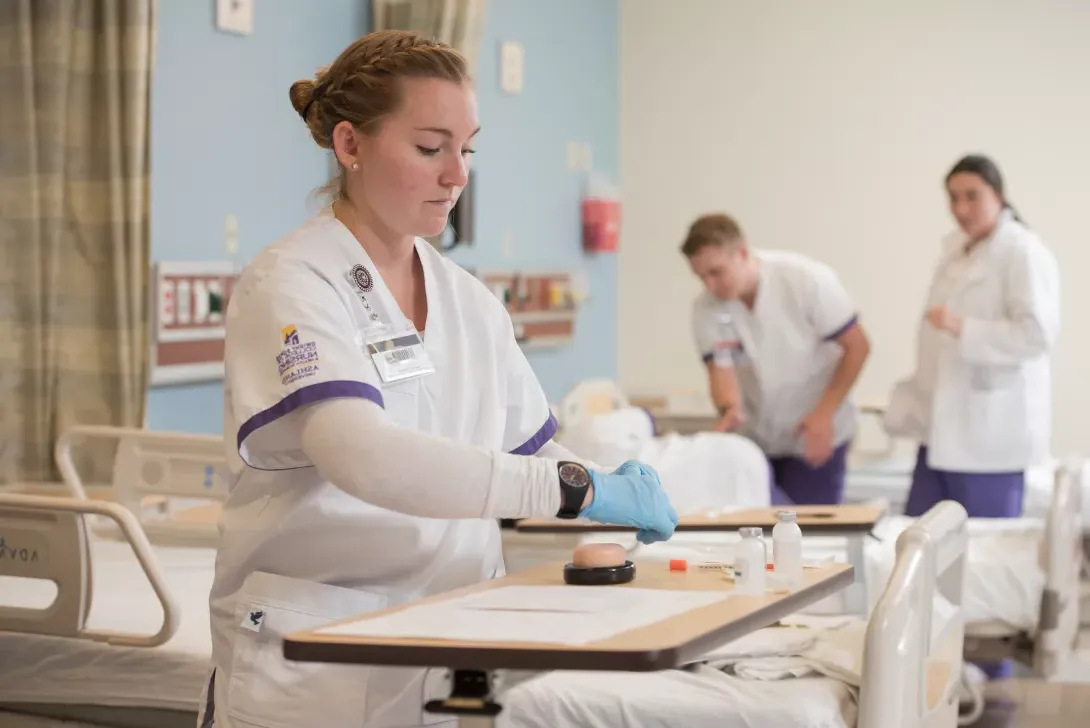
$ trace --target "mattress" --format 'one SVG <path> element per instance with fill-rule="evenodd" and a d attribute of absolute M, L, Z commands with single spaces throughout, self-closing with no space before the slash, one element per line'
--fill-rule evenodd
<path fill-rule="evenodd" d="M 136 707 L 173 711 L 195 711 L 207 676 L 211 649 L 208 597 L 213 577 L 215 554 L 213 549 L 155 547 L 155 552 L 167 586 L 179 605 L 179 627 L 170 642 L 154 648 L 118 647 L 80 639 L 0 632 L 0 706 L 21 703 Z M 162 609 L 135 555 L 126 543 L 92 540 L 93 594 L 87 629 L 155 634 L 161 624 Z M 14 596 L 6 594 L 3 603 L 15 606 L 33 606 L 41 603 L 35 589 L 22 584 Z"/>
<path fill-rule="evenodd" d="M 673 670 L 654 673 L 576 672 L 551 672 L 517 686 L 499 698 L 505 709 L 496 722 L 497 728 L 554 728 L 559 725 L 577 728 L 759 728 L 850 728 L 856 724 L 857 707 L 852 689 L 845 683 L 828 678 L 806 677 L 780 681 L 762 681 L 742 679 L 701 664 L 688 670 Z"/>

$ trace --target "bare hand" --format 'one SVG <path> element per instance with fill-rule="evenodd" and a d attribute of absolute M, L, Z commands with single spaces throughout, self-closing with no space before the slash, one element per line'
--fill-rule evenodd
<path fill-rule="evenodd" d="M 962 328 L 962 319 L 945 306 L 937 306 L 930 309 L 926 312 L 926 319 L 932 326 L 941 331 L 946 331 L 955 336 L 959 336 Z"/>
<path fill-rule="evenodd" d="M 745 422 L 745 415 L 741 408 L 736 406 L 732 406 L 723 414 L 715 426 L 715 430 L 719 432 L 733 432 Z"/>
<path fill-rule="evenodd" d="M 804 451 L 803 458 L 810 465 L 816 468 L 822 466 L 831 458 L 834 449 L 833 445 L 834 437 L 833 416 L 820 410 L 815 410 L 808 415 L 799 423 L 798 431 L 804 439 Z"/>

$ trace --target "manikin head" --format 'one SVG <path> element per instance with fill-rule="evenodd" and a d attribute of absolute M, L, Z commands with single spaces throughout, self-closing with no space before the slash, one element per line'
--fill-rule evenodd
<path fill-rule="evenodd" d="M 1009 206 L 1005 198 L 1003 179 L 996 164 L 988 158 L 980 155 L 970 155 L 959 160 L 947 175 L 945 181 L 951 212 L 960 227 L 974 242 L 986 238 L 994 229 L 1003 210 Z"/>
<path fill-rule="evenodd" d="M 475 97 L 464 57 L 449 47 L 408 31 L 389 30 L 371 33 L 358 39 L 314 79 L 293 82 L 289 97 L 320 148 L 333 150 L 340 166 L 340 177 L 331 184 L 335 198 L 348 201 L 356 218 L 384 239 L 428 237 L 442 233 L 451 210 L 467 182 L 471 143 L 479 129 Z"/>
<path fill-rule="evenodd" d="M 709 214 L 699 218 L 691 225 L 686 238 L 681 247 L 681 251 L 686 257 L 694 274 L 699 278 L 708 292 L 720 300 L 733 300 L 752 297 L 757 287 L 758 275 L 756 260 L 752 255 L 737 223 L 730 217 L 724 214 Z"/>

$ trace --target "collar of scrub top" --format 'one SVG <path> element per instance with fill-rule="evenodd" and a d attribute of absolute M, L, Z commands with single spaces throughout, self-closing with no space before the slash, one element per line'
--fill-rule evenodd
<path fill-rule="evenodd" d="M 1013 212 L 1008 208 L 1001 212 L 992 233 L 969 251 L 965 251 L 965 245 L 968 241 L 967 236 L 959 230 L 949 236 L 946 242 L 946 248 L 939 267 L 945 269 L 959 259 L 965 261 L 967 267 L 951 291 L 950 296 L 952 301 L 987 276 L 987 262 L 993 248 L 988 244 L 997 235 L 1000 229 L 1013 219 Z"/>
<path fill-rule="evenodd" d="M 375 281 L 375 287 L 368 295 L 374 295 L 381 303 L 380 321 L 376 322 L 394 328 L 395 321 L 412 326 L 415 331 L 415 326 L 404 314 L 394 299 L 378 269 L 366 251 L 344 223 L 336 220 L 351 241 L 348 246 L 351 254 L 363 256 L 360 264 L 365 266 Z M 439 273 L 428 256 L 428 250 L 422 248 L 430 245 L 427 241 L 414 236 L 414 247 L 422 265 L 429 313 L 424 330 L 416 330 L 435 366 L 436 359 L 441 357 L 437 347 L 436 321 L 438 314 L 434 318 L 431 314 L 438 306 L 438 300 L 434 298 L 435 278 Z M 318 218 L 337 219 L 333 203 L 328 203 L 318 213 Z M 425 330 L 430 334 L 430 347 L 425 336 Z M 348 239 L 342 238 L 340 243 L 348 244 Z M 384 293 L 377 291 L 380 283 Z"/>
<path fill-rule="evenodd" d="M 959 229 L 946 236 L 943 245 L 944 258 L 951 258 L 961 255 L 965 255 L 965 246 L 968 241 L 967 235 Z M 987 243 L 994 238 L 1001 228 L 1013 220 L 1013 212 L 1008 208 L 1004 208 L 999 215 L 995 226 L 991 234 L 967 254 L 971 256 L 985 248 Z"/>

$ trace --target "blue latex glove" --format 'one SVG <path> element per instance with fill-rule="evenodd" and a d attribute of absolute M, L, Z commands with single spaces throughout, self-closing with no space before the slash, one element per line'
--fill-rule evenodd
<path fill-rule="evenodd" d="M 633 526 L 638 529 L 637 538 L 642 544 L 668 540 L 672 535 L 678 521 L 678 516 L 662 487 L 657 473 L 649 466 L 633 461 L 627 461 L 612 473 L 591 471 L 593 486 L 593 501 L 580 514 L 589 520 L 605 524 Z"/>

